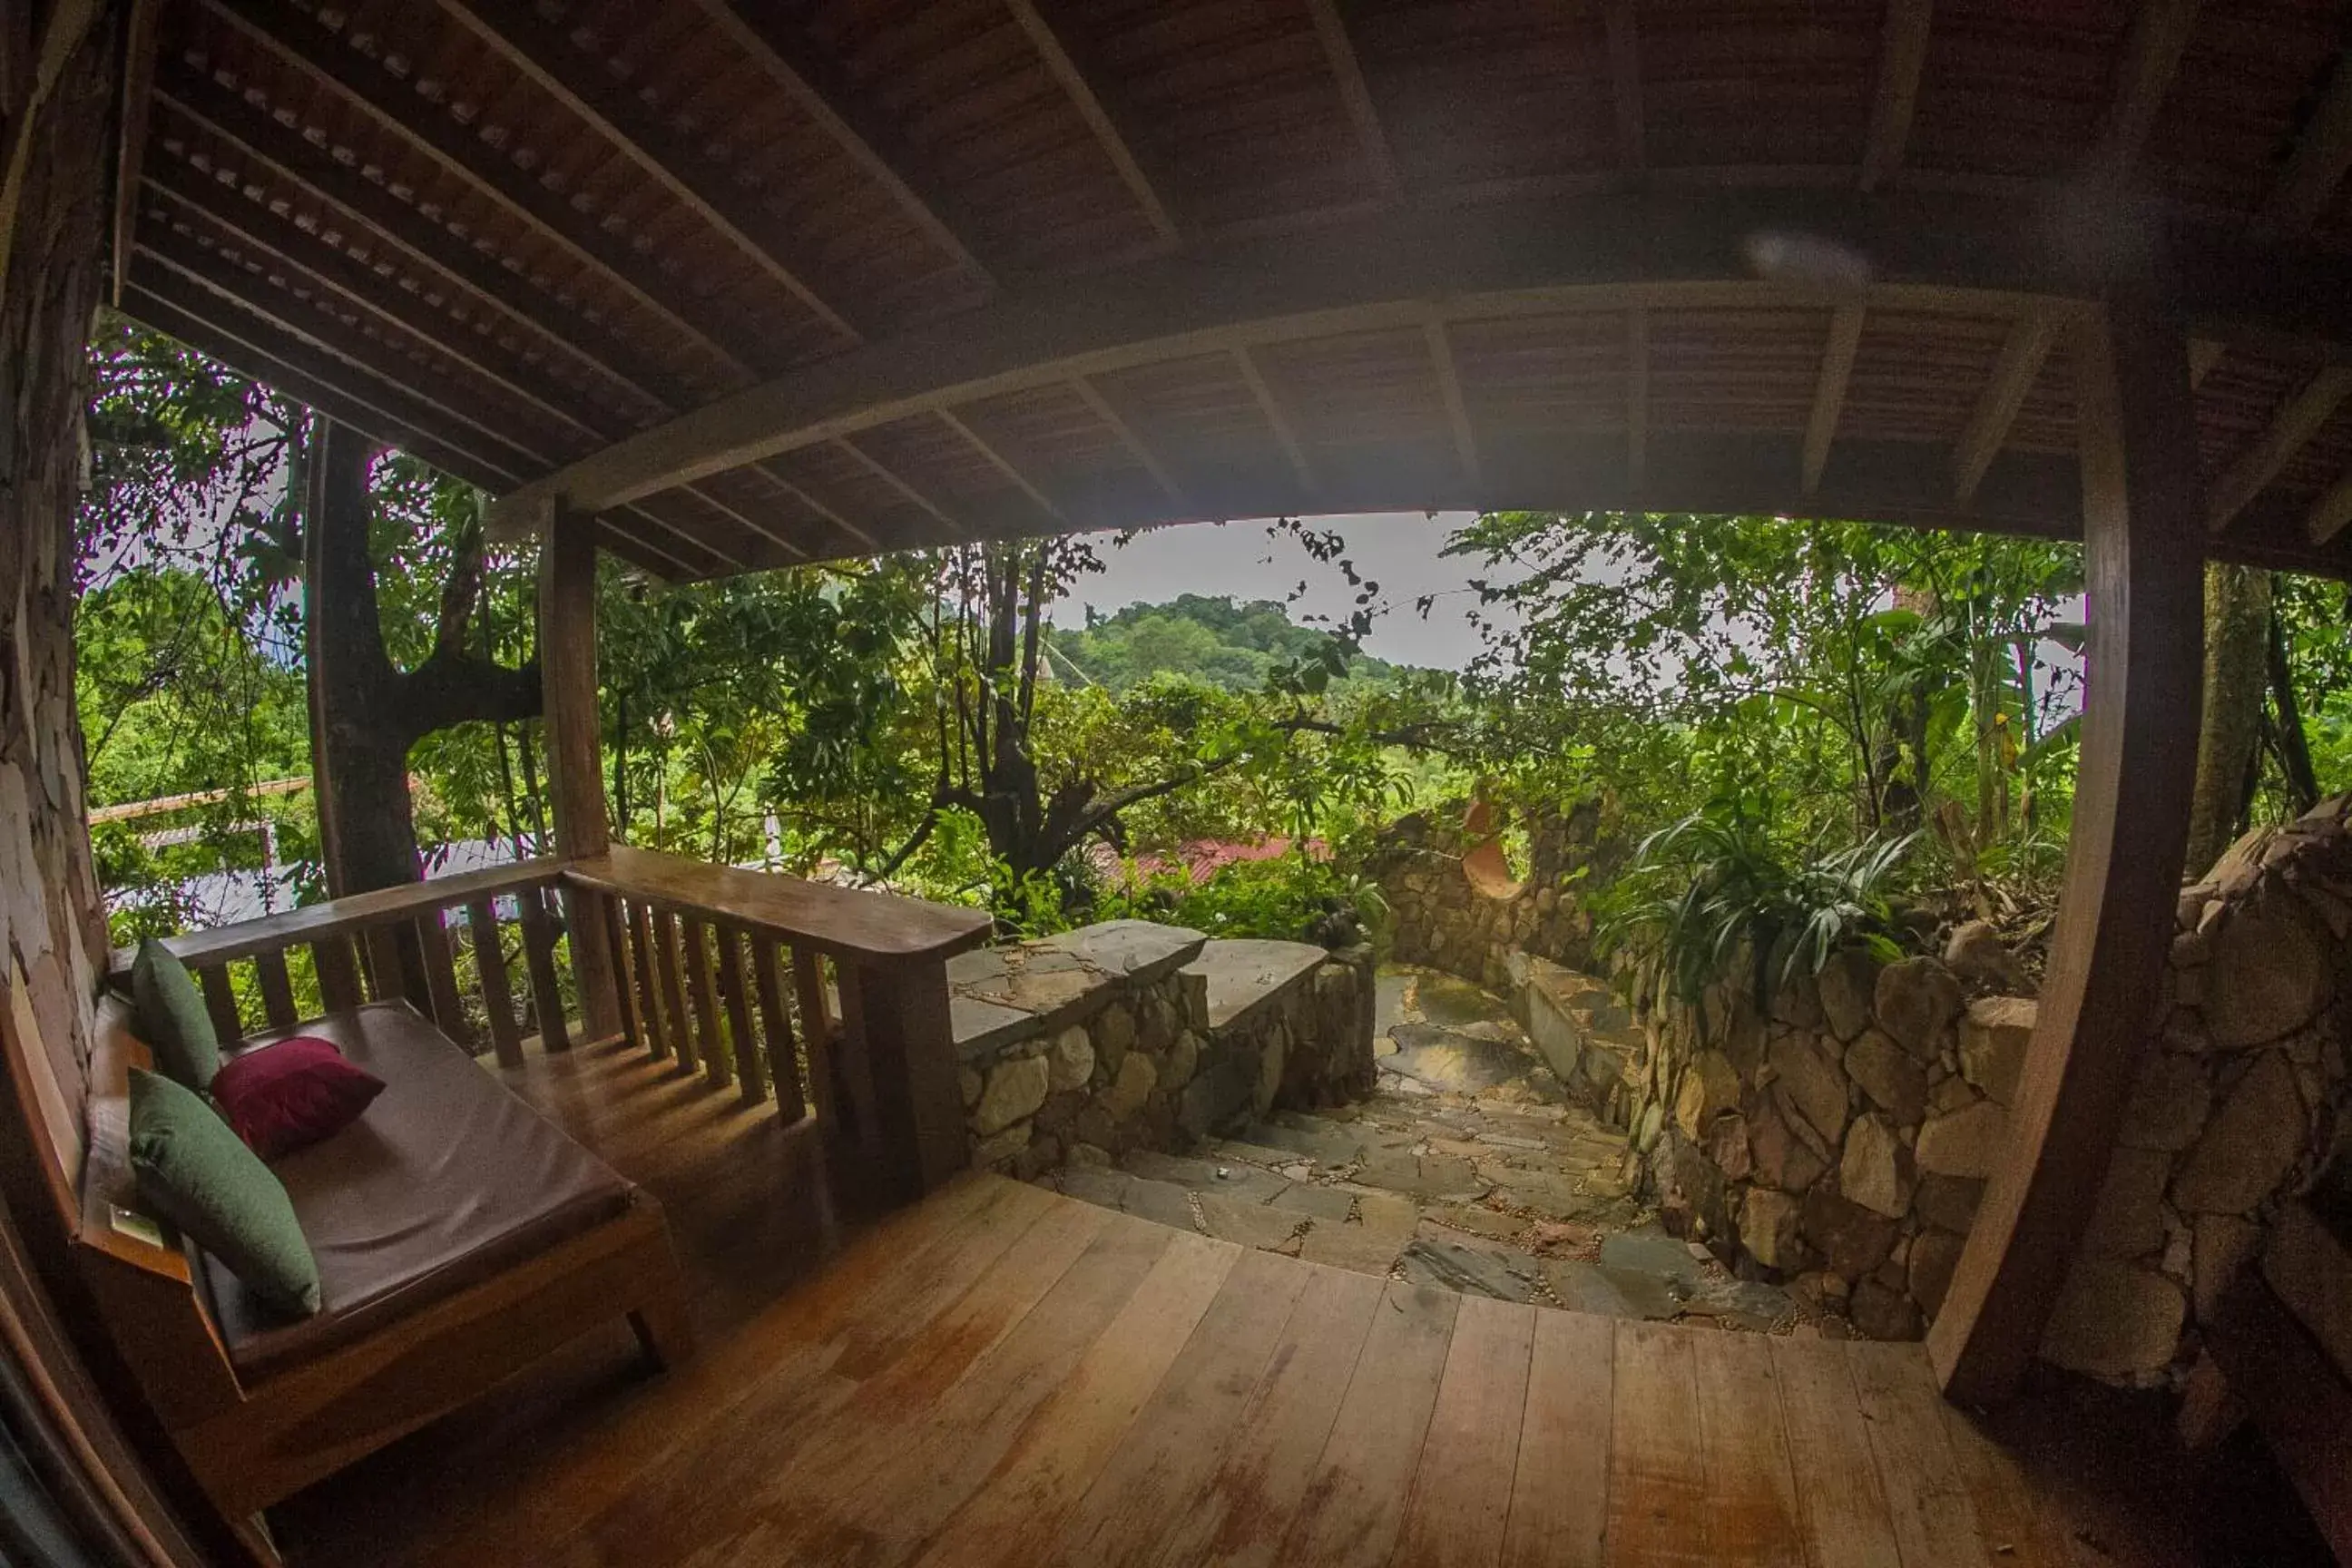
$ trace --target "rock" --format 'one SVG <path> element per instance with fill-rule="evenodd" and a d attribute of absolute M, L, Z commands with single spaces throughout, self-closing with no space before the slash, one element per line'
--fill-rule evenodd
<path fill-rule="evenodd" d="M 2211 958 L 2211 942 L 2209 937 L 2191 931 L 2183 931 L 2173 937 L 2169 952 L 2169 963 L 2172 968 L 2184 971 L 2203 966 Z"/>
<path fill-rule="evenodd" d="M 2263 1235 L 2260 1225 L 2232 1215 L 2201 1214 L 2195 1215 L 2192 1226 L 2192 1303 L 2197 1321 L 2210 1323 L 2216 1315 L 2224 1293 L 2253 1255 Z"/>
<path fill-rule="evenodd" d="M 1160 1079 L 1170 1089 L 1181 1089 L 1190 1081 L 1197 1067 L 1200 1048 L 1200 1037 L 1188 1029 L 1179 1034 L 1169 1048 Z"/>
<path fill-rule="evenodd" d="M 2147 1054 L 2126 1111 L 2118 1142 L 2133 1148 L 2178 1152 L 2195 1142 L 2210 1112 L 2210 1091 L 2205 1069 L 2197 1060 L 2170 1052 L 2156 1051 Z"/>
<path fill-rule="evenodd" d="M 1912 1204 L 1917 1215 L 1928 1224 L 1965 1235 L 1971 1228 L 1985 1184 L 1982 1180 L 1922 1173 Z"/>
<path fill-rule="evenodd" d="M 1049 1089 L 1053 1090 L 1075 1089 L 1085 1086 L 1093 1075 L 1096 1060 L 1095 1047 L 1085 1026 L 1074 1025 L 1062 1030 L 1055 1037 L 1044 1058 L 1047 1062 Z"/>
<path fill-rule="evenodd" d="M 1254 1097 L 1254 1107 L 1258 1115 L 1263 1116 L 1271 1109 L 1279 1093 L 1287 1055 L 1288 1037 L 1286 1029 L 1278 1022 L 1265 1032 L 1260 1047 L 1257 1079 Z"/>
<path fill-rule="evenodd" d="M 1957 927 L 1948 941 L 1942 962 L 1962 980 L 2020 994 L 2032 988 L 2028 975 L 1989 921 L 1974 919 Z"/>
<path fill-rule="evenodd" d="M 2017 1085 L 2035 1026 L 2038 1005 L 2034 1000 L 2011 995 L 1971 999 L 1958 1027 L 1958 1052 L 1961 1075 L 2003 1106 L 2013 1103 Z"/>
<path fill-rule="evenodd" d="M 1939 1311 L 1966 1241 L 1963 1236 L 1931 1227 L 1914 1237 L 1907 1259 L 1907 1292 L 1929 1317 Z"/>
<path fill-rule="evenodd" d="M 1111 1158 L 1107 1151 L 1097 1146 L 1082 1142 L 1072 1144 L 1068 1151 L 1068 1164 L 1076 1167 L 1108 1168 L 1111 1163 Z"/>
<path fill-rule="evenodd" d="M 1741 1087 L 1738 1076 L 1727 1057 L 1719 1051 L 1701 1051 L 1685 1072 L 1675 1101 L 1675 1121 L 1686 1138 L 1698 1142 L 1717 1115 L 1738 1107 Z"/>
<path fill-rule="evenodd" d="M 1087 1103 L 1087 1096 L 1080 1089 L 1068 1089 L 1050 1093 L 1030 1119 L 1035 1131 L 1061 1137 L 1071 1131 Z"/>
<path fill-rule="evenodd" d="M 1002 1129 L 982 1141 L 973 1152 L 971 1163 L 977 1168 L 994 1168 L 1017 1158 L 1029 1143 L 1032 1131 L 1026 1122 L 1018 1122 Z"/>
<path fill-rule="evenodd" d="M 1774 1020 L 1804 1031 L 1819 1027 L 1822 1021 L 1822 1010 L 1818 990 L 1812 977 L 1800 974 L 1780 989 L 1772 999 L 1770 1012 Z"/>
<path fill-rule="evenodd" d="M 1801 1205 L 1793 1195 L 1759 1185 L 1747 1190 L 1740 1211 L 1739 1228 L 1740 1242 L 1756 1262 L 1768 1268 L 1785 1270 L 1799 1267 L 1804 1258 L 1800 1238 Z"/>
<path fill-rule="evenodd" d="M 2208 873 L 2207 879 L 2212 885 L 2217 898 L 2226 901 L 2238 900 L 2252 889 L 2258 878 L 2267 851 L 2278 832 L 2273 827 L 2256 827 L 2231 847 Z"/>
<path fill-rule="evenodd" d="M 1826 1146 L 1834 1146 L 1843 1132 L 1849 1107 L 1846 1075 L 1835 1058 L 1811 1037 L 1790 1034 L 1773 1043 L 1768 1063 L 1778 1073 L 1777 1084 Z"/>
<path fill-rule="evenodd" d="M 1951 1068 L 1936 1068 L 1945 1076 L 1934 1079 L 1929 1096 L 1928 1110 L 1939 1115 L 1963 1110 L 1978 1101 L 1980 1096 L 1958 1072 L 1956 1064 Z"/>
<path fill-rule="evenodd" d="M 2105 1378 L 2123 1378 L 2160 1370 L 2171 1362 L 2178 1349 L 2187 1305 L 2179 1289 L 2158 1273 L 2108 1258 L 2078 1257 L 2053 1309 L 2041 1348 L 2042 1358 L 2062 1368 Z"/>
<path fill-rule="evenodd" d="M 1409 1243 L 1396 1258 L 1395 1266 L 1406 1282 L 1518 1302 L 1535 1300 L 1542 1270 L 1537 1258 L 1507 1249 L 1483 1247 L 1442 1238 L 1421 1237 Z"/>
<path fill-rule="evenodd" d="M 985 1089 L 971 1117 L 975 1130 L 985 1139 L 1034 1113 L 1044 1102 L 1048 1091 L 1049 1068 L 1044 1057 L 1024 1057 L 1000 1062 L 988 1076 Z"/>
<path fill-rule="evenodd" d="M 1745 1181 L 1754 1170 L 1748 1123 L 1743 1116 L 1735 1111 L 1717 1119 L 1708 1131 L 1706 1144 L 1706 1156 L 1719 1170 L 1726 1181 Z"/>
<path fill-rule="evenodd" d="M 1654 1146 L 1664 1123 L 1664 1107 L 1660 1101 L 1651 1100 L 1644 1103 L 1633 1121 L 1631 1141 L 1634 1148 L 1645 1153 Z"/>
<path fill-rule="evenodd" d="M 1786 1193 L 1800 1193 L 1811 1187 L 1826 1170 L 1826 1163 L 1792 1131 L 1770 1096 L 1759 1101 L 1758 1109 L 1748 1119 L 1753 1175 L 1765 1185 Z"/>
<path fill-rule="evenodd" d="M 1092 1021 L 1092 1048 L 1100 1056 L 1107 1073 L 1116 1076 L 1127 1053 L 1136 1044 L 1137 1031 L 1135 1016 L 1127 1005 L 1114 1002 Z"/>
<path fill-rule="evenodd" d="M 2243 1214 L 2266 1198 L 2294 1165 L 2306 1141 L 2306 1119 L 2292 1067 L 2281 1052 L 2262 1053 L 2239 1081 L 2188 1155 L 2172 1187 L 2173 1203 L 2184 1213 Z"/>
<path fill-rule="evenodd" d="M 2212 884 L 2206 882 L 2183 889 L 2178 897 L 2176 908 L 2176 924 L 2182 931 L 2193 931 L 2200 925 L 2203 911 L 2214 890 Z"/>
<path fill-rule="evenodd" d="M 2159 1250 L 2166 1240 L 2162 1202 L 2172 1157 L 2163 1152 L 2118 1147 L 2111 1156 L 2108 1170 L 2080 1246 L 2085 1252 L 2121 1258 L 2135 1258 Z"/>
<path fill-rule="evenodd" d="M 1848 1315 L 1854 1327 L 1869 1339 L 1891 1342 L 1916 1340 L 1920 1336 L 1921 1321 L 1917 1308 L 1904 1292 L 1874 1279 L 1862 1280 L 1853 1289 L 1848 1306 Z"/>
<path fill-rule="evenodd" d="M 959 1068 L 958 1079 L 961 1097 L 964 1107 L 968 1111 L 977 1105 L 982 1094 L 984 1080 L 978 1071 L 969 1067 Z"/>
<path fill-rule="evenodd" d="M 1139 1112 L 1156 1085 L 1157 1072 L 1150 1058 L 1140 1053 L 1130 1053 L 1126 1057 L 1113 1083 L 1098 1096 L 1097 1103 L 1116 1121 L 1124 1121 Z"/>
<path fill-rule="evenodd" d="M 1805 1195 L 1801 1215 L 1803 1237 L 1825 1257 L 1832 1269 L 1850 1280 L 1863 1279 L 1879 1267 L 1888 1258 L 1897 1235 L 1896 1222 L 1853 1203 L 1823 1186 L 1817 1186 Z"/>
<path fill-rule="evenodd" d="M 1879 1026 L 1921 1062 L 1933 1060 L 1938 1048 L 1942 1032 L 1961 1007 L 1962 989 L 1951 972 L 1933 959 L 1921 957 L 1900 961 L 1881 969 L 1875 989 L 1874 1012 Z"/>
<path fill-rule="evenodd" d="M 2332 986 L 2330 960 L 2308 923 L 2291 910 L 2284 898 L 2238 905 L 2214 933 L 2213 956 L 2205 972 L 2204 1019 L 2215 1044 L 2227 1048 L 2242 1048 L 2278 1038 L 2308 1023 L 2327 1002 Z"/>
<path fill-rule="evenodd" d="M 1901 1124 L 1916 1123 L 1925 1114 L 1928 1090 L 1926 1071 L 1885 1032 L 1872 1027 L 1864 1032 L 1846 1049 L 1843 1069 L 1872 1100 Z"/>
<path fill-rule="evenodd" d="M 1853 1041 L 1869 1024 L 1876 979 L 1876 967 L 1867 953 L 1848 948 L 1833 954 L 1815 979 L 1822 1016 L 1830 1031 L 1842 1042 Z"/>
<path fill-rule="evenodd" d="M 1947 1114 L 1932 1117 L 1923 1124 L 1915 1152 L 1920 1170 L 1942 1175 L 1981 1178 L 1990 1175 L 2005 1146 L 2008 1127 L 2006 1109 L 1989 1099 Z"/>
<path fill-rule="evenodd" d="M 1916 1178 L 1912 1152 L 1899 1142 L 1892 1127 L 1878 1114 L 1866 1114 L 1857 1119 L 1846 1134 L 1840 1171 L 1840 1187 L 1845 1198 L 1886 1217 L 1899 1219 L 1909 1211 Z"/>

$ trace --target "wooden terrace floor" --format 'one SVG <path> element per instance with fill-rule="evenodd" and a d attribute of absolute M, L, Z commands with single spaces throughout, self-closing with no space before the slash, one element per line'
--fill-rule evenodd
<path fill-rule="evenodd" d="M 1819 1568 L 2010 1568 L 2153 1559 L 2083 1546 L 2056 1497 L 1937 1394 L 1919 1348 L 1797 1341 L 1623 1321 L 1413 1289 L 1181 1233 L 996 1177 L 970 1178 L 822 1253 L 805 1136 L 614 1049 L 529 1068 L 528 1091 L 665 1199 L 696 1296 L 703 1353 L 678 1373 L 646 1376 L 617 1320 L 487 1399 L 284 1505 L 274 1519 L 296 1564 L 885 1565 L 1787 1563 Z"/>

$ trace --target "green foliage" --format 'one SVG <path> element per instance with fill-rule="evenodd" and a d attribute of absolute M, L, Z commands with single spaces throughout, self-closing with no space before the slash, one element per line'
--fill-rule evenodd
<path fill-rule="evenodd" d="M 1091 913 L 1095 919 L 1136 918 L 1153 920 L 1202 931 L 1211 936 L 1315 942 L 1339 946 L 1381 928 L 1390 913 L 1376 885 L 1329 859 L 1296 847 L 1278 858 L 1229 864 L 1196 886 L 1181 869 L 1146 879 L 1131 890 L 1105 896 Z"/>
<path fill-rule="evenodd" d="M 1297 687 L 1320 671 L 1321 689 L 1333 679 L 1380 681 L 1395 675 L 1395 667 L 1349 648 L 1344 640 L 1327 631 L 1294 623 L 1285 606 L 1268 600 L 1236 602 L 1232 596 L 1184 595 L 1160 605 L 1134 604 L 1105 617 L 1089 608 L 1084 630 L 1050 629 L 1046 635 L 1049 656 L 1061 678 L 1121 693 L 1158 677 L 1182 677 L 1239 696 L 1265 690 L 1271 682 Z"/>

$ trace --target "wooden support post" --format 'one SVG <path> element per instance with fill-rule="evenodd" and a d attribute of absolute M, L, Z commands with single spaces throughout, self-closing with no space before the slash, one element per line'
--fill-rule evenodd
<path fill-rule="evenodd" d="M 842 969 L 845 1026 L 855 1025 L 871 1087 L 875 1131 L 868 1146 L 881 1155 L 870 1174 L 885 1202 L 910 1201 L 939 1187 L 964 1169 L 968 1161 L 964 1118 L 950 1026 L 945 964 L 938 962 L 885 969 L 860 965 Z"/>
<path fill-rule="evenodd" d="M 541 543 L 539 643 L 544 695 L 544 719 L 558 854 L 567 858 L 593 857 L 610 847 L 601 757 L 596 658 L 596 563 L 593 521 L 558 509 Z M 585 1034 L 592 1042 L 611 1039 L 624 1031 L 616 968 L 600 895 L 567 887 L 564 891 L 573 968 Z"/>
<path fill-rule="evenodd" d="M 1948 1395 L 1961 1404 L 1994 1404 L 2011 1396 L 2034 1352 L 2100 1190 L 2148 1028 L 2170 937 L 2185 847 L 2200 704 L 2203 512 L 2185 340 L 2174 320 L 2138 300 L 2111 302 L 2073 326 L 2080 414 L 2089 634 L 2080 763 L 2064 882 L 2033 1036 L 2011 1113 L 2007 1153 L 1991 1178 L 1927 1347 Z"/>

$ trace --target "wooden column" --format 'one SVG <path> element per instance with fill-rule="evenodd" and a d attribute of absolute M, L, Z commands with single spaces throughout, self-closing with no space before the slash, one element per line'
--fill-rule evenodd
<path fill-rule="evenodd" d="M 1948 1395 L 1960 1404 L 1995 1404 L 2014 1394 L 2066 1276 L 2103 1181 L 2156 1003 L 2179 891 L 2198 737 L 2202 651 L 2202 504 L 2185 340 L 2174 321 L 2137 300 L 2087 312 L 2073 330 L 2080 415 L 2089 635 L 2080 762 L 2065 877 L 2032 1039 L 2012 1109 L 2007 1155 L 1991 1178 L 1927 1347 Z"/>
<path fill-rule="evenodd" d="M 544 718 L 557 853 L 567 859 L 602 854 L 611 844 L 601 763 L 596 651 L 596 558 L 590 519 L 557 510 L 543 542 L 541 564 L 539 646 L 544 696 Z M 600 896 L 566 885 L 563 889 L 572 954 L 584 1031 L 591 1042 L 614 1038 L 623 1032 L 616 965 Z"/>

